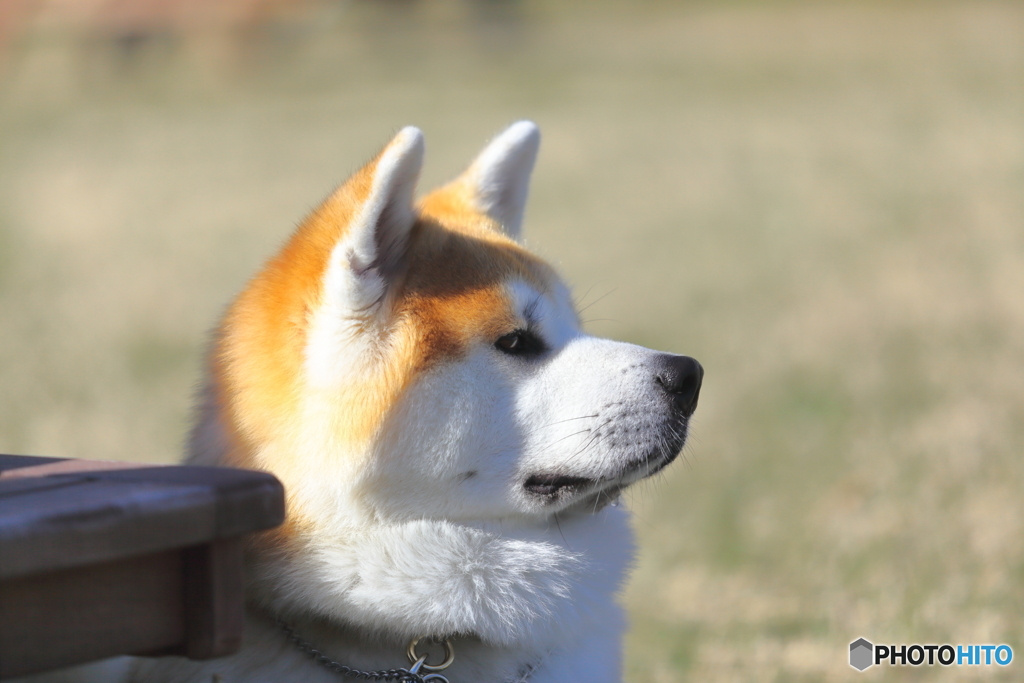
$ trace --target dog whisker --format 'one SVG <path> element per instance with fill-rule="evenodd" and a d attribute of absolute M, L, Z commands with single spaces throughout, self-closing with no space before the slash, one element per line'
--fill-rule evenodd
<path fill-rule="evenodd" d="M 599 415 L 595 413 L 595 414 L 586 415 L 560 420 L 546 424 L 541 428 L 546 428 L 552 426 L 563 423 L 578 420 L 598 417 Z"/>
<path fill-rule="evenodd" d="M 577 313 L 581 313 L 599 302 L 617 290 L 617 288 L 613 288 L 592 302 L 588 304 L 584 307 L 578 310 Z"/>

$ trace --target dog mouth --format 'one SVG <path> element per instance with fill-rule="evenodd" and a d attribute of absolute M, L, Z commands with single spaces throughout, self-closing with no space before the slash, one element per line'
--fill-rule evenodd
<path fill-rule="evenodd" d="M 537 473 L 528 477 L 522 486 L 527 493 L 551 502 L 584 496 L 598 495 L 612 498 L 620 491 L 631 484 L 658 474 L 675 460 L 681 452 L 685 436 L 658 449 L 644 457 L 627 463 L 612 476 L 590 477 L 560 473 Z"/>
<path fill-rule="evenodd" d="M 597 480 L 584 477 L 553 474 L 536 474 L 529 477 L 523 485 L 526 491 L 535 495 L 547 497 L 553 497 L 561 494 L 579 491 L 591 487 Z"/>

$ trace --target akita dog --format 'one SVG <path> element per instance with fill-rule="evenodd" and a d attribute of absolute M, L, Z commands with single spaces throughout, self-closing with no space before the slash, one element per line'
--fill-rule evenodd
<path fill-rule="evenodd" d="M 229 658 L 204 662 L 169 659 L 135 661 L 132 679 L 158 682 L 339 681 L 344 667 L 366 672 L 402 669 L 387 680 L 449 680 L 453 683 L 619 681 L 623 614 L 615 599 L 634 553 L 626 511 L 612 504 L 626 486 L 660 471 L 680 454 L 704 372 L 696 360 L 584 334 L 568 290 L 552 268 L 518 242 L 529 180 L 539 144 L 538 128 L 525 120 L 510 127 L 489 144 L 461 177 L 415 202 L 414 191 L 425 148 L 420 130 L 406 128 L 312 213 L 228 310 L 212 345 L 206 392 L 191 443 L 190 463 L 262 469 L 276 474 L 287 488 L 288 520 L 282 528 L 259 537 L 248 551 L 249 608 L 243 649 Z M 446 638 L 455 661 L 440 674 L 406 661 L 410 640 Z"/>

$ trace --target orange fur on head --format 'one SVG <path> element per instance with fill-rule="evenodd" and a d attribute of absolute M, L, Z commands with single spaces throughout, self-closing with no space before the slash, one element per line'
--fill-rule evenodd
<path fill-rule="evenodd" d="M 304 220 L 283 248 L 248 285 L 231 306 L 217 333 L 212 359 L 214 390 L 242 452 L 232 452 L 232 465 L 255 466 L 250 460 L 255 446 L 270 440 L 294 420 L 301 390 L 303 358 L 310 316 L 321 300 L 324 273 L 332 248 L 343 238 L 352 219 L 370 194 L 375 168 L 386 148 L 376 158 L 353 175 Z"/>
<path fill-rule="evenodd" d="M 352 445 L 368 443 L 391 407 L 416 376 L 438 363 L 461 356 L 473 342 L 492 340 L 522 325 L 504 286 L 512 279 L 522 280 L 545 292 L 555 276 L 551 268 L 506 236 L 495 221 L 477 209 L 469 184 L 457 180 L 421 199 L 400 266 L 390 276 L 387 300 L 391 310 L 375 371 L 340 389 L 330 400 L 337 440 Z M 227 461 L 236 466 L 267 467 L 253 459 L 261 446 L 283 437 L 297 420 L 304 388 L 304 362 L 308 330 L 314 312 L 322 303 L 325 272 L 333 249 L 348 233 L 349 227 L 372 192 L 375 173 L 386 148 L 376 158 L 353 175 L 302 223 L 279 254 L 253 279 L 230 308 L 217 335 L 212 363 L 213 391 L 223 411 L 221 419 L 232 445 Z"/>

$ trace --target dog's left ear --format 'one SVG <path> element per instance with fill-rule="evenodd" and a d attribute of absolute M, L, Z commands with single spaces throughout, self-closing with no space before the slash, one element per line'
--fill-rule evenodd
<path fill-rule="evenodd" d="M 513 124 L 499 135 L 481 152 L 462 176 L 455 181 L 464 187 L 475 209 L 485 214 L 498 223 L 509 237 L 519 240 L 530 180 L 540 143 L 540 131 L 534 122 L 524 120 Z"/>

